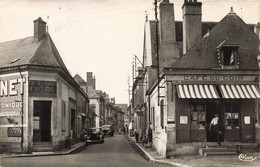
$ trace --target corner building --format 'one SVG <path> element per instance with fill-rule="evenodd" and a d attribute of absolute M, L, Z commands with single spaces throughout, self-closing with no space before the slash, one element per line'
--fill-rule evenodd
<path fill-rule="evenodd" d="M 44 151 L 52 151 L 67 147 L 71 144 L 80 140 L 80 134 L 85 125 L 85 121 L 88 109 L 88 97 L 74 80 L 67 69 L 60 56 L 50 36 L 46 30 L 46 23 L 39 17 L 34 23 L 34 36 L 7 42 L 0 43 L 0 93 L 0 146 L 0 152 L 21 152 Z"/>

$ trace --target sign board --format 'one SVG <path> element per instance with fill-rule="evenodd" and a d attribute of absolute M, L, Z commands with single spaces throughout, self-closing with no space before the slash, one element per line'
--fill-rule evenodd
<path fill-rule="evenodd" d="M 7 133 L 8 137 L 21 137 L 21 132 L 23 130 L 19 127 L 8 127 L 8 132 L 7 130 L 8 135 Z"/>
<path fill-rule="evenodd" d="M 175 129 L 175 124 L 168 124 L 167 127 L 167 132 L 173 132 Z"/>
<path fill-rule="evenodd" d="M 223 81 L 236 82 L 242 81 L 245 82 L 254 82 L 257 77 L 258 76 L 240 75 L 208 75 L 198 74 L 190 75 L 186 74 L 188 75 L 169 75 L 167 76 L 167 80 L 169 80 L 179 82 L 184 82 L 197 81 L 210 82 L 214 82 L 214 83 L 218 81 L 223 82 Z"/>
<path fill-rule="evenodd" d="M 49 97 L 56 97 L 57 89 L 57 82 L 53 81 L 42 81 L 34 80 L 30 80 L 29 83 L 29 95 L 32 96 Z"/>
<path fill-rule="evenodd" d="M 173 116 L 167 116 L 167 122 L 170 123 L 174 123 L 175 121 L 175 117 Z"/>

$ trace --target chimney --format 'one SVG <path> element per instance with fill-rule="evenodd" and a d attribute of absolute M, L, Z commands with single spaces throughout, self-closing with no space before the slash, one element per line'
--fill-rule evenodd
<path fill-rule="evenodd" d="M 96 89 L 95 84 L 95 75 L 94 77 L 92 72 L 87 72 L 87 85 L 92 86 L 94 90 Z"/>
<path fill-rule="evenodd" d="M 41 17 L 37 18 L 39 19 L 33 21 L 34 23 L 34 38 L 38 41 L 39 41 L 45 37 L 46 33 L 46 22 L 43 21 Z"/>
<path fill-rule="evenodd" d="M 182 5 L 183 15 L 183 54 L 185 54 L 198 40 L 202 38 L 202 22 L 201 18 L 202 12 L 201 8 L 202 4 L 201 2 L 197 2 L 197 0 L 185 0 L 183 7 Z"/>
<path fill-rule="evenodd" d="M 171 67 L 171 64 L 179 58 L 180 56 L 179 48 L 177 47 L 176 40 L 175 22 L 174 9 L 174 5 L 173 3 L 169 3 L 169 0 L 164 0 L 160 3 L 159 8 L 160 13 L 159 18 L 159 36 L 160 42 L 159 40 L 160 46 L 160 50 L 159 54 L 160 62 L 160 66 L 161 68 L 166 67 Z"/>
<path fill-rule="evenodd" d="M 259 38 L 259 43 L 260 41 L 260 22 L 257 22 L 259 23 L 255 26 L 254 30 L 256 34 L 257 34 Z M 260 52 L 260 42 L 259 44 L 259 54 Z"/>

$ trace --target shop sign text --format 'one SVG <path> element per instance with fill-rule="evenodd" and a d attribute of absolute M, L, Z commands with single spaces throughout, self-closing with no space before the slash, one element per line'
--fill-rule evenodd
<path fill-rule="evenodd" d="M 22 78 L 18 79 L 14 79 L 4 80 L 0 80 L 0 97 L 15 96 L 19 95 L 18 94 L 17 86 L 21 85 L 20 86 L 20 94 L 23 94 L 23 87 L 25 82 L 25 78 Z"/>
<path fill-rule="evenodd" d="M 54 81 L 44 81 L 30 80 L 29 83 L 29 91 L 30 95 L 37 96 L 45 96 L 52 97 L 56 96 L 57 88 L 57 83 Z"/>
<path fill-rule="evenodd" d="M 214 75 L 210 76 L 204 75 L 186 75 L 188 76 L 183 76 L 184 81 L 244 81 L 243 76 L 233 75 Z"/>

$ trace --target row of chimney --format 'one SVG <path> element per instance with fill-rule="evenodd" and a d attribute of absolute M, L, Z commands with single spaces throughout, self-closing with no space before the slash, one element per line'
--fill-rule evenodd
<path fill-rule="evenodd" d="M 201 2 L 197 2 L 197 0 L 185 0 L 183 6 L 182 5 L 183 17 L 183 54 L 185 54 L 202 36 L 202 11 L 201 6 L 202 8 L 202 4 Z M 169 53 L 165 52 L 165 50 L 163 54 L 170 55 L 174 54 L 173 58 L 178 59 L 180 55 L 179 53 L 179 49 L 176 47 L 171 49 L 172 45 L 176 45 L 176 35 L 175 24 L 174 11 L 174 7 L 173 3 L 169 3 L 169 0 L 164 0 L 160 3 L 159 7 L 160 11 L 160 22 L 159 26 L 160 42 L 160 47 L 167 50 L 167 48 L 169 49 Z M 172 53 L 175 52 L 176 54 Z"/>

